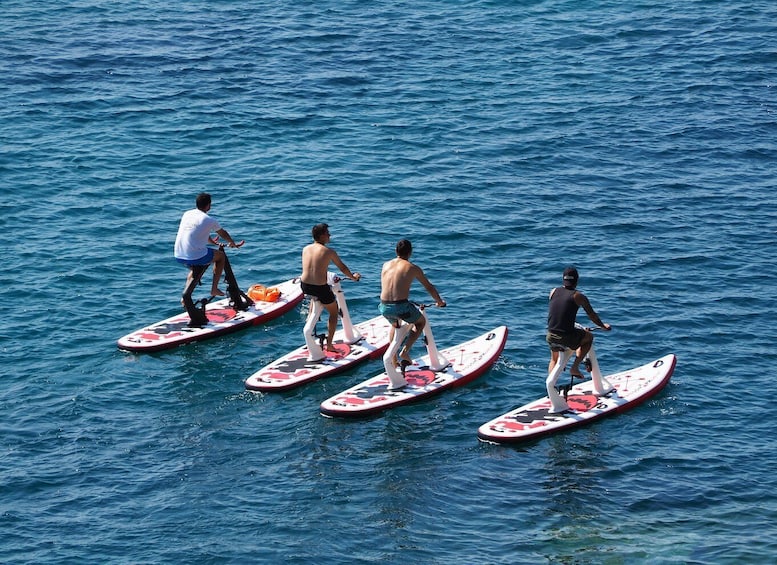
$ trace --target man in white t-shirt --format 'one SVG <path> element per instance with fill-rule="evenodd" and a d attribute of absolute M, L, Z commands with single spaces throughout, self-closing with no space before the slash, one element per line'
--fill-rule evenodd
<path fill-rule="evenodd" d="M 189 267 L 189 271 L 184 289 L 184 295 L 192 282 L 193 276 L 193 267 L 198 266 L 206 267 L 213 262 L 213 280 L 211 290 L 211 296 L 225 296 L 223 292 L 217 287 L 225 265 L 225 253 L 220 249 L 214 249 L 207 246 L 208 243 L 218 244 L 218 238 L 211 237 L 211 233 L 216 233 L 228 242 L 229 247 L 240 247 L 244 244 L 244 240 L 236 243 L 226 230 L 222 228 L 217 220 L 207 214 L 211 207 L 211 196 L 207 193 L 200 193 L 196 199 L 196 208 L 186 211 L 181 218 L 175 243 L 174 254 L 177 261 Z"/>

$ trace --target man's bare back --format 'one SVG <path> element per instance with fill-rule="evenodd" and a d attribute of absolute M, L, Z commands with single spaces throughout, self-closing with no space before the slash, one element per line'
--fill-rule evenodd
<path fill-rule="evenodd" d="M 328 284 L 327 275 L 330 262 L 334 263 L 346 277 L 358 281 L 361 277 L 359 273 L 352 273 L 340 258 L 336 251 L 326 246 L 331 238 L 327 224 L 317 224 L 312 231 L 314 242 L 303 248 L 302 255 L 302 267 L 301 282 L 311 285 L 323 285 Z"/>
<path fill-rule="evenodd" d="M 419 268 L 408 260 L 397 257 L 383 264 L 381 276 L 381 300 L 386 301 L 392 301 L 407 300 L 409 296 L 411 284 L 417 277 L 426 287 L 429 281 L 424 282 L 425 278 Z"/>
<path fill-rule="evenodd" d="M 315 242 L 303 248 L 302 257 L 302 270 L 301 281 L 307 284 L 316 285 L 320 285 L 327 284 L 327 277 L 328 267 L 333 258 L 336 254 L 333 250 L 318 242 Z"/>
<path fill-rule="evenodd" d="M 388 302 L 394 302 L 408 299 L 412 282 L 417 279 L 435 300 L 438 306 L 444 306 L 445 304 L 434 285 L 428 280 L 421 268 L 411 262 L 406 258 L 399 256 L 383 264 L 381 275 L 381 301 Z"/>

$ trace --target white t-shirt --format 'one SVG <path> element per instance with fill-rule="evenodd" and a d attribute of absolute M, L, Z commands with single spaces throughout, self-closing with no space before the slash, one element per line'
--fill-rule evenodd
<path fill-rule="evenodd" d="M 211 217 L 201 210 L 195 208 L 184 213 L 181 219 L 175 243 L 174 254 L 176 259 L 191 260 L 195 260 L 204 257 L 207 252 L 208 239 L 211 234 L 221 229 L 220 225 L 216 219 Z"/>

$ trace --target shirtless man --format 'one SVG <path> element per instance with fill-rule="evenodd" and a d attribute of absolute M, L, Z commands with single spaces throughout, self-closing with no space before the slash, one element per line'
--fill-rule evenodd
<path fill-rule="evenodd" d="M 403 239 L 396 244 L 396 253 L 397 257 L 383 264 L 381 276 L 381 302 L 379 308 L 382 315 L 392 324 L 391 339 L 393 339 L 394 328 L 400 327 L 401 320 L 413 325 L 399 356 L 402 365 L 413 363 L 409 351 L 422 332 L 425 324 L 425 319 L 417 307 L 408 300 L 412 282 L 417 279 L 426 289 L 435 301 L 438 307 L 445 307 L 446 303 L 440 296 L 436 288 L 426 277 L 422 269 L 409 261 L 412 250 L 411 241 Z"/>
<path fill-rule="evenodd" d="M 327 351 L 336 352 L 332 342 L 339 316 L 339 311 L 335 296 L 327 280 L 327 273 L 330 262 L 334 263 L 347 278 L 358 282 L 362 276 L 358 273 L 352 273 L 340 258 L 336 251 L 326 246 L 331 239 L 327 224 L 321 222 L 312 228 L 313 243 L 306 246 L 302 252 L 302 265 L 301 288 L 304 293 L 318 299 L 328 312 L 328 331 L 326 347 Z"/>

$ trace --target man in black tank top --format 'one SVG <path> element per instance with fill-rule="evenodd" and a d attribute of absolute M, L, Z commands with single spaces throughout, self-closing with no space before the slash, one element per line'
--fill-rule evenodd
<path fill-rule="evenodd" d="M 551 359 L 549 365 L 549 373 L 557 363 L 559 352 L 566 348 L 576 350 L 576 355 L 570 368 L 571 376 L 583 378 L 579 365 L 590 349 L 593 342 L 593 336 L 590 331 L 575 327 L 577 311 L 582 306 L 591 321 L 605 330 L 610 331 L 611 325 L 602 322 L 585 295 L 576 289 L 578 278 L 578 271 L 573 267 L 567 267 L 563 274 L 563 286 L 552 289 L 549 296 L 548 322 L 546 340 L 551 349 Z"/>

